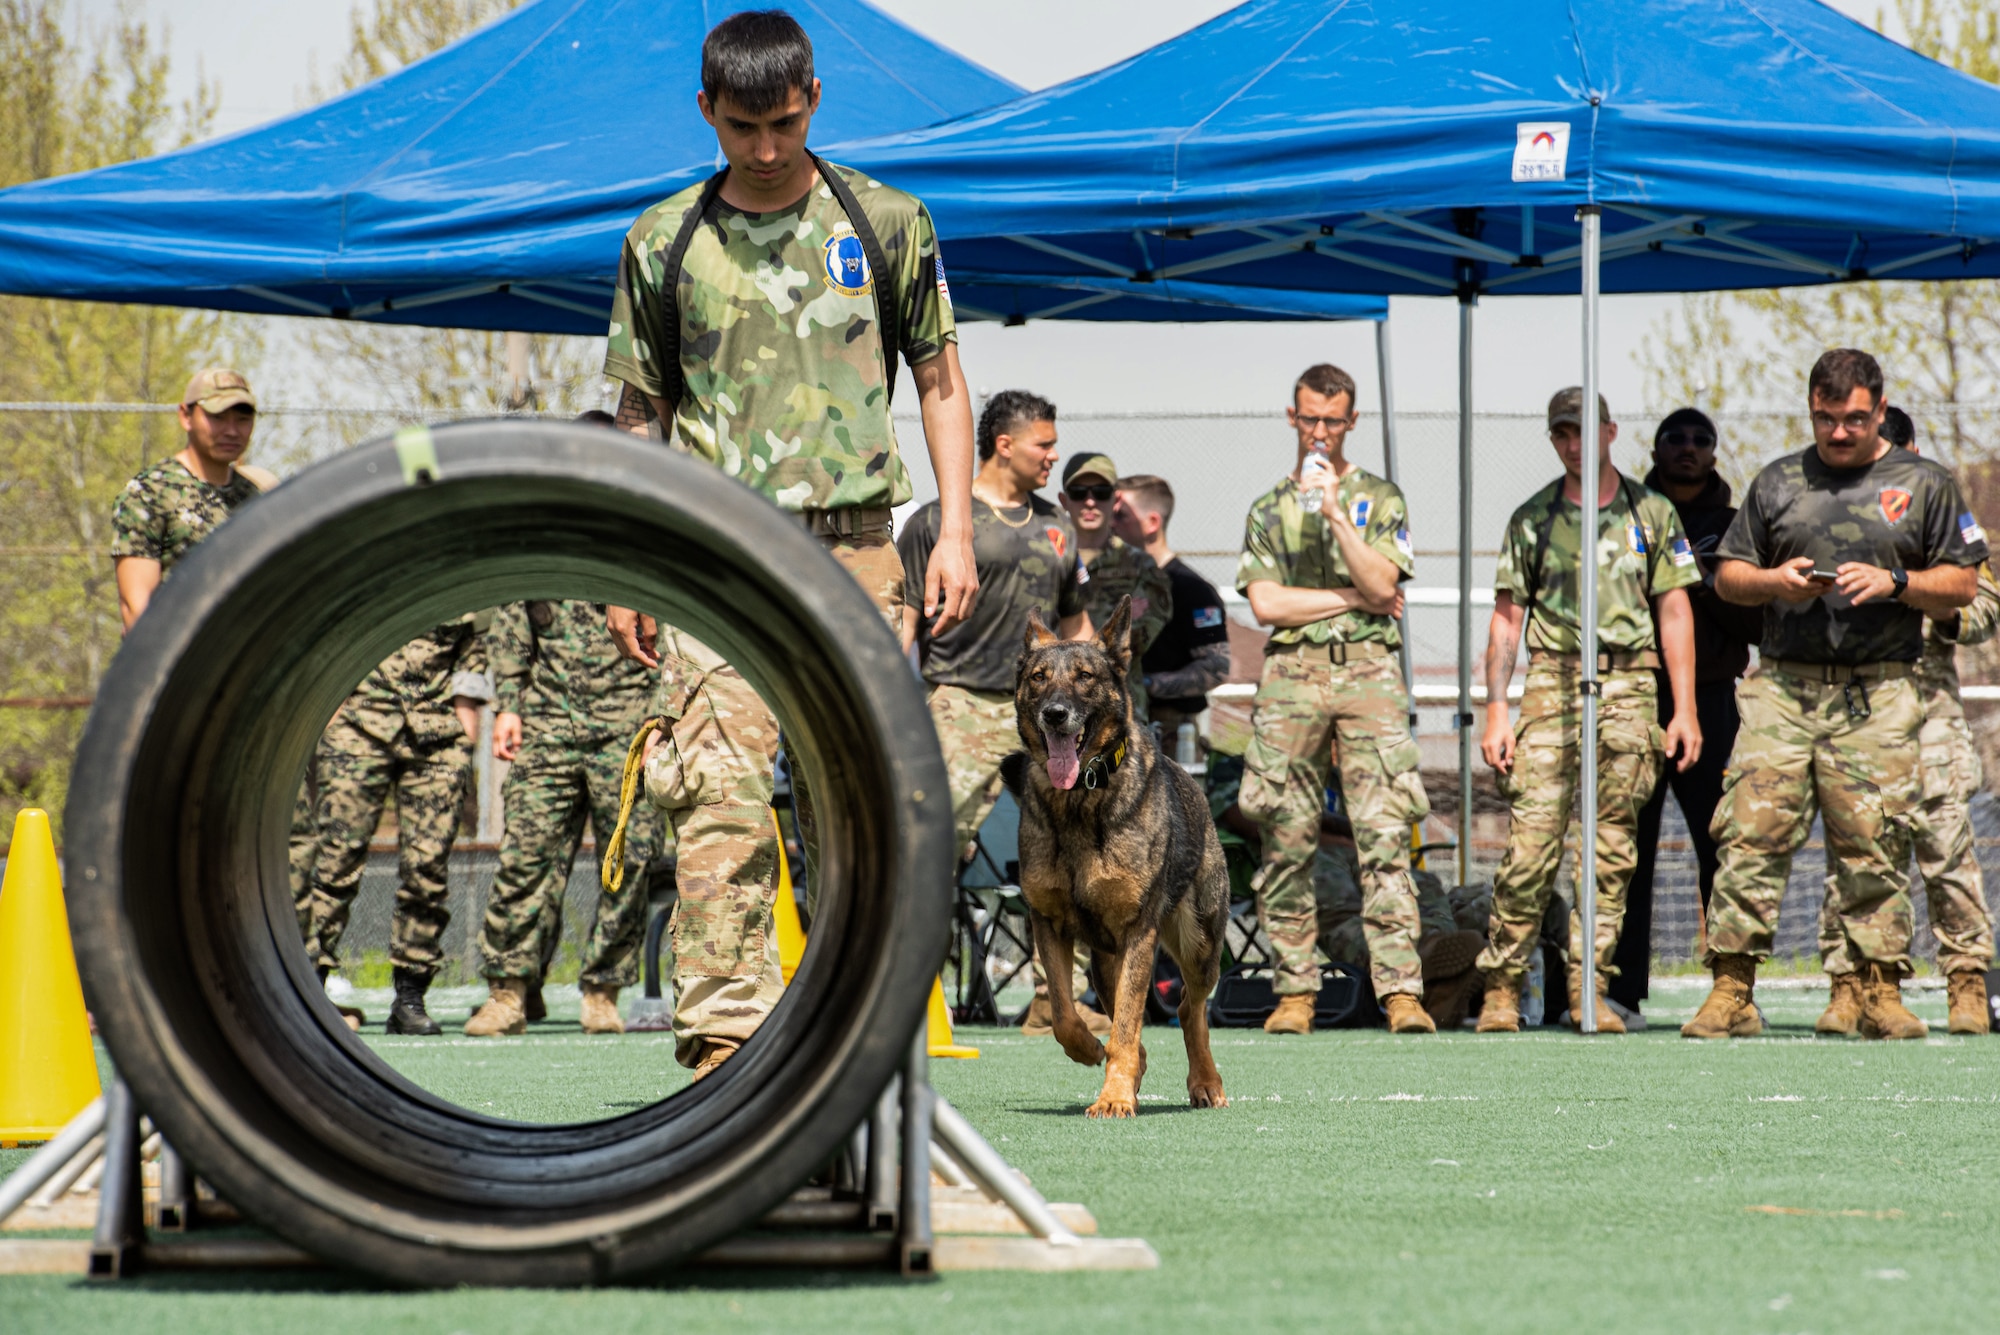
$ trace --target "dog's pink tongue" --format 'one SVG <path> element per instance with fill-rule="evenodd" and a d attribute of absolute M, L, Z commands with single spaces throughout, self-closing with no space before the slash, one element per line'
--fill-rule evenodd
<path fill-rule="evenodd" d="M 1072 789 L 1078 780 L 1080 769 L 1078 750 L 1079 735 L 1063 736 L 1045 729 L 1045 740 L 1048 752 L 1047 769 L 1052 783 L 1059 789 L 1065 790 Z"/>

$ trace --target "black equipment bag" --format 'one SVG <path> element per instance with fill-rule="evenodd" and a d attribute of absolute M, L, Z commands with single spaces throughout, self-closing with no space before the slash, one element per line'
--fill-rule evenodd
<path fill-rule="evenodd" d="M 1379 1021 L 1380 1015 L 1366 971 L 1352 964 L 1341 962 L 1322 965 L 1322 984 L 1315 1004 L 1314 1023 L 1316 1028 L 1362 1027 Z M 1238 965 L 1224 972 L 1209 1003 L 1210 1024 L 1217 1028 L 1244 1028 L 1260 1026 L 1276 1009 L 1277 1001 L 1267 969 Z"/>

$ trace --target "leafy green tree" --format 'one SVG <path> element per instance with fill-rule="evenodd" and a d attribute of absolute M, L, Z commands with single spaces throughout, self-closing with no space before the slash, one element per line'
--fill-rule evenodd
<path fill-rule="evenodd" d="M 178 431 L 170 415 L 7 411 L 0 420 L 0 625 L 0 695 L 8 699 L 89 699 L 119 640 L 119 621 L 108 548 L 110 511 L 117 492 L 138 468 L 179 447 Z M 68 37 L 60 0 L 0 0 L 0 185 L 11 185 L 142 157 L 201 137 L 216 105 L 214 85 L 205 83 L 191 103 L 171 105 L 164 33 L 129 15 L 79 43 Z M 0 401 L 174 403 L 192 370 L 244 347 L 241 328 L 207 312 L 0 297 Z M 42 805 L 59 821 L 81 710 L 24 708 L 0 705 L 0 840 L 9 835 L 14 814 L 22 805 Z"/>

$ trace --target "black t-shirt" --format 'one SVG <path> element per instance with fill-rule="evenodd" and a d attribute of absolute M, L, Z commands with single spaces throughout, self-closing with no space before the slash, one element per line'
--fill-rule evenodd
<path fill-rule="evenodd" d="M 1800 556 L 1811 556 L 1817 568 L 1832 570 L 1851 560 L 1884 568 L 1925 569 L 1944 565 L 1975 566 L 1988 558 L 1986 536 L 1967 506 L 1953 475 L 1940 465 L 1894 446 L 1872 464 L 1849 470 L 1832 469 L 1810 448 L 1767 465 L 1753 481 L 1744 503 L 1716 551 L 1718 555 L 1768 569 Z M 1855 606 L 1836 590 L 1798 605 L 1775 600 L 1765 606 L 1761 654 L 1766 658 L 1849 665 L 1919 658 L 1924 614 L 1900 601 L 1886 599 Z"/>
<path fill-rule="evenodd" d="M 922 616 L 925 572 L 938 535 L 941 512 L 936 500 L 922 507 L 899 535 L 897 545 L 905 570 L 907 604 L 919 611 L 918 649 L 922 675 L 931 685 L 950 684 L 974 690 L 1013 692 L 1017 666 L 1024 650 L 1030 610 L 1038 611 L 1048 629 L 1084 610 L 1082 585 L 1089 577 L 1079 559 L 1074 527 L 1068 515 L 1040 496 L 1030 496 L 1028 505 L 999 511 L 975 495 L 972 499 L 974 555 L 979 587 L 969 619 L 933 639 L 930 620 Z"/>
<path fill-rule="evenodd" d="M 1142 658 L 1142 669 L 1148 674 L 1174 671 L 1187 666 L 1195 659 L 1195 651 L 1202 646 L 1228 642 L 1228 630 L 1222 601 L 1215 587 L 1186 565 L 1178 556 L 1164 567 L 1172 585 L 1173 612 L 1170 621 Z M 1208 707 L 1204 696 L 1179 699 L 1154 697 L 1152 704 L 1184 713 L 1196 713 Z"/>

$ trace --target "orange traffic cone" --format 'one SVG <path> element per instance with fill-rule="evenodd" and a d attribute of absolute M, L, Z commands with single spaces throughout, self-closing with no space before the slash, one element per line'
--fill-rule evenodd
<path fill-rule="evenodd" d="M 95 1054 L 73 951 L 54 846 L 47 813 L 38 809 L 23 809 L 18 816 L 0 890 L 0 1146 L 50 1139 L 101 1093 Z"/>

